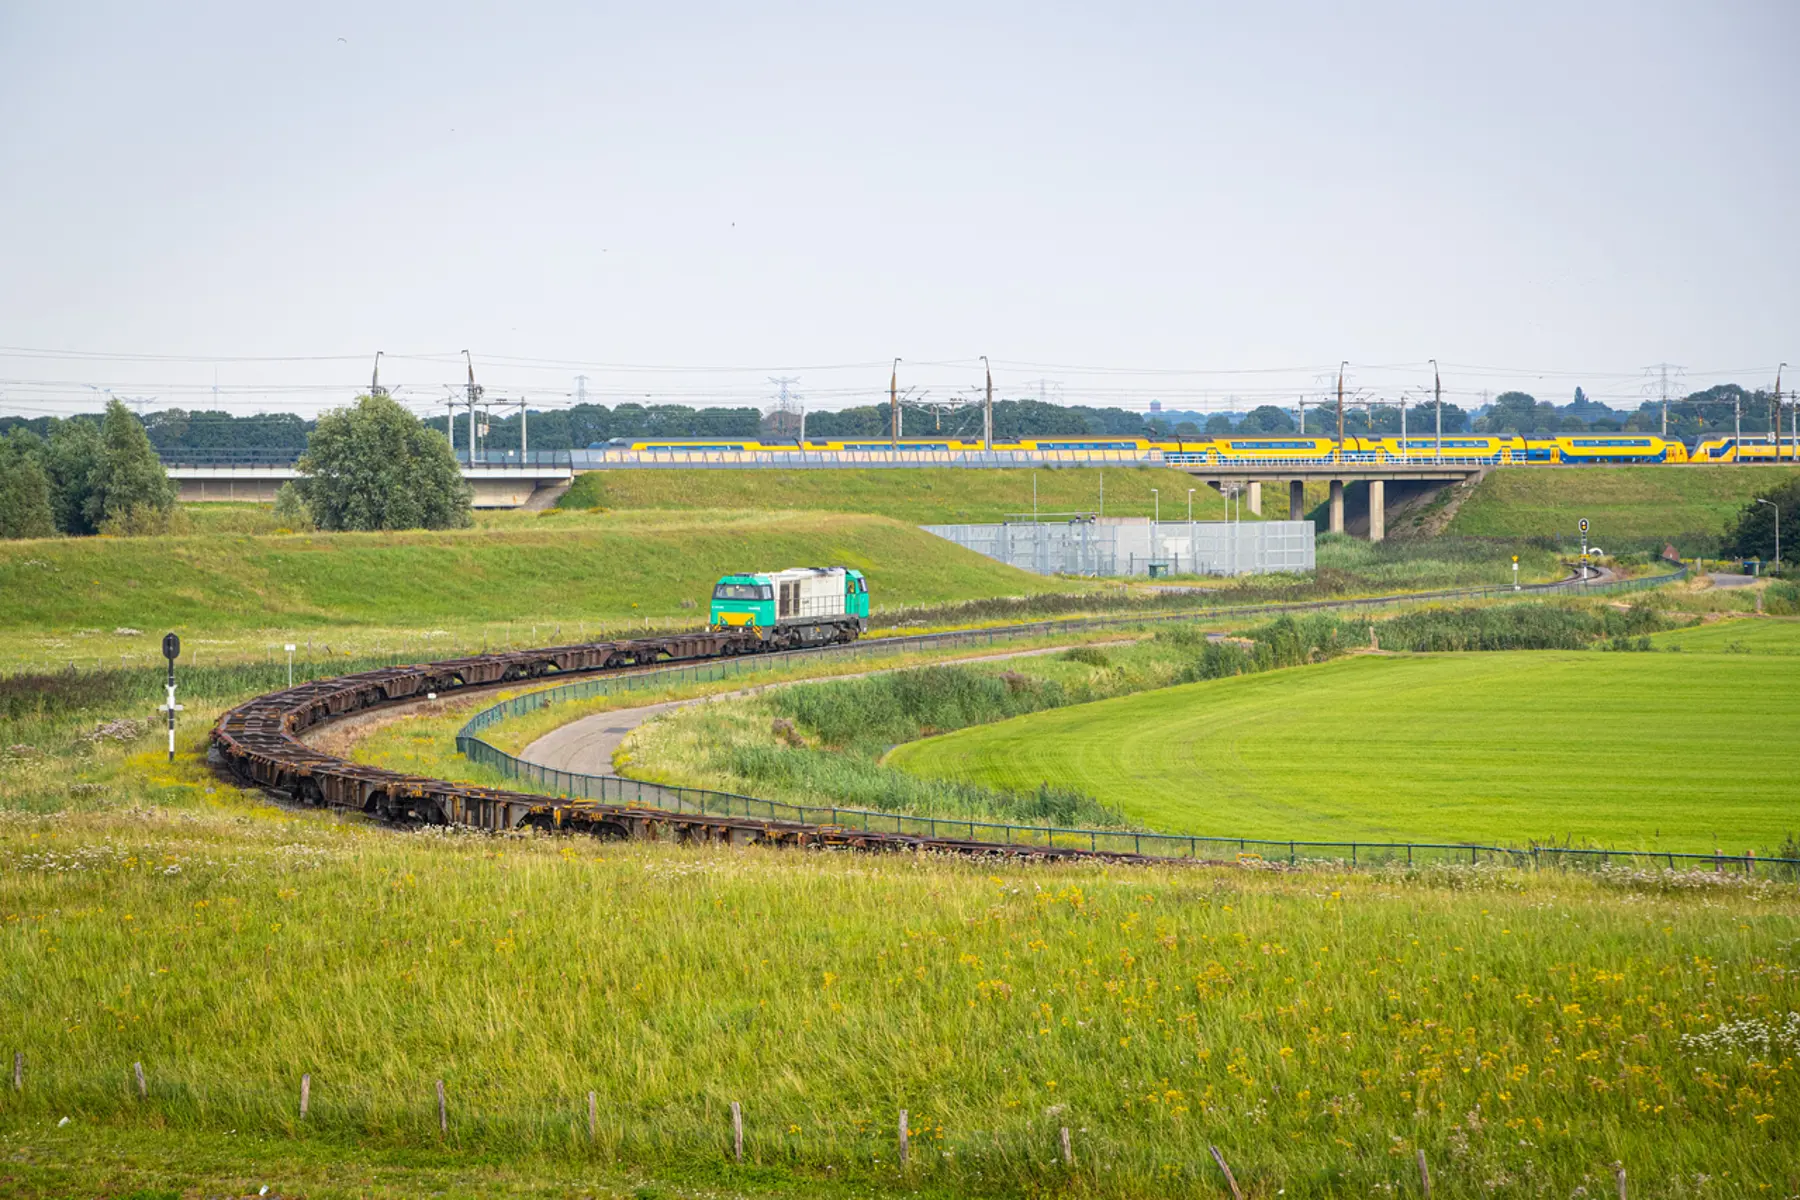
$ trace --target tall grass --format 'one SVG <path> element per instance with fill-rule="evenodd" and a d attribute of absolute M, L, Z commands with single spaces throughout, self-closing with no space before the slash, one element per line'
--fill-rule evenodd
<path fill-rule="evenodd" d="M 1070 693 L 1058 681 L 1035 678 L 1008 666 L 997 668 L 945 665 L 878 674 L 859 679 L 782 688 L 769 701 L 776 712 L 800 724 L 830 750 L 875 744 L 883 746 L 969 725 L 985 723 L 1070 703 Z"/>
<path fill-rule="evenodd" d="M 64 1116 L 81 1136 L 55 1143 L 65 1191 L 103 1193 L 137 1132 L 270 1139 L 185 1168 L 192 1175 L 289 1145 L 350 1162 L 430 1161 L 447 1171 L 538 1159 L 707 1187 L 1146 1197 L 1223 1194 L 1208 1149 L 1218 1145 L 1251 1196 L 1411 1194 L 1422 1149 L 1441 1195 L 1598 1195 L 1617 1159 L 1654 1195 L 1787 1194 L 1800 1122 L 1790 1014 L 1800 1009 L 1800 974 L 1790 968 L 1800 914 L 1792 889 L 1706 874 L 1538 876 L 1470 870 L 1341 873 L 1038 866 L 368 831 L 311 816 L 250 822 L 228 812 L 0 822 L 0 1010 L 27 1065 L 25 1090 L 0 1089 L 0 1131 L 34 1146 Z M 731 1103 L 744 1113 L 746 1171 L 727 1167 Z M 904 1107 L 914 1130 L 911 1167 L 895 1164 L 893 1123 Z M 446 1081 L 451 1132 L 439 1137 L 433 1080 Z M 295 1113 L 300 1074 L 313 1078 L 308 1121 Z M 1072 1130 L 1074 1166 L 1060 1162 L 1057 1129 Z M 150 1095 L 136 1097 L 131 1063 L 144 1064 Z M 587 1137 L 588 1092 L 596 1093 L 598 1138 Z"/>
<path fill-rule="evenodd" d="M 1627 639 L 1642 637 L 1684 625 L 1649 606 L 1638 603 L 1623 611 L 1608 607 L 1582 608 L 1530 603 L 1486 607 L 1427 610 L 1400 615 L 1375 627 L 1382 648 L 1422 652 L 1581 649 L 1611 638 L 1616 645 Z"/>

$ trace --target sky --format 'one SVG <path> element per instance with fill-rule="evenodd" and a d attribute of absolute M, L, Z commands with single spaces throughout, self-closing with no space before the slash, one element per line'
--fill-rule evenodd
<path fill-rule="evenodd" d="M 1678 389 L 1729 379 L 1763 388 L 1800 350 L 1800 6 L 1791 3 L 1227 4 L 436 4 L 160 5 L 0 1 L 0 413 L 91 411 L 104 388 L 162 406 L 317 412 L 365 390 L 377 349 L 384 383 L 421 409 L 464 378 L 464 348 L 488 390 L 532 399 L 766 405 L 780 375 L 815 409 L 885 399 L 891 374 L 929 400 L 954 400 L 981 384 L 987 354 L 998 394 L 1120 406 L 1216 409 L 1322 394 L 1346 359 L 1350 388 L 1375 397 L 1418 393 L 1440 363 L 1446 395 L 1466 404 L 1513 386 L 1565 403 L 1575 389 L 1632 408 L 1670 362 Z"/>

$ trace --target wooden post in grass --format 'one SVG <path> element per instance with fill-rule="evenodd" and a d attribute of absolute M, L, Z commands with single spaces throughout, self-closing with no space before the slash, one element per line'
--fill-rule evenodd
<path fill-rule="evenodd" d="M 134 1062 L 133 1066 L 137 1085 L 140 1098 L 147 1098 L 147 1080 L 141 1062 Z"/>
<path fill-rule="evenodd" d="M 908 1115 L 907 1110 L 903 1109 L 899 1111 L 898 1124 L 898 1159 L 900 1168 L 905 1171 L 909 1162 L 909 1144 Z"/>
<path fill-rule="evenodd" d="M 1432 1194 L 1431 1181 L 1424 1150 L 1419 1147 L 1416 1151 L 1416 1157 L 1423 1195 L 1428 1200 Z"/>
<path fill-rule="evenodd" d="M 306 1120 L 310 1104 L 310 1073 L 302 1075 L 300 1087 L 299 1108 L 299 1115 L 301 1120 Z"/>
<path fill-rule="evenodd" d="M 1223 1175 L 1234 1200 L 1243 1200 L 1242 1193 L 1226 1161 L 1217 1146 L 1209 1146 L 1211 1154 Z"/>
<path fill-rule="evenodd" d="M 588 1126 L 591 1143 L 597 1141 L 597 1100 L 595 1091 L 588 1092 Z"/>
<path fill-rule="evenodd" d="M 15 1052 L 13 1064 L 13 1085 L 16 1091 L 22 1091 L 24 1067 L 24 1056 L 22 1052 Z"/>
<path fill-rule="evenodd" d="M 445 1085 L 443 1079 L 437 1079 L 436 1084 L 436 1092 L 441 1135 L 447 1136 L 447 1109 Z"/>
<path fill-rule="evenodd" d="M 733 1101 L 730 1106 L 733 1136 L 733 1153 L 735 1162 L 741 1166 L 743 1160 L 743 1137 L 741 1107 L 739 1102 Z"/>
<path fill-rule="evenodd" d="M 1073 1160 L 1070 1130 L 1066 1127 L 1060 1127 L 1060 1144 L 1061 1156 L 1065 1167 L 1072 1168 Z"/>
<path fill-rule="evenodd" d="M 1622 1162 L 1615 1161 L 1612 1165 L 1615 1177 L 1618 1200 L 1627 1200 L 1627 1174 Z"/>

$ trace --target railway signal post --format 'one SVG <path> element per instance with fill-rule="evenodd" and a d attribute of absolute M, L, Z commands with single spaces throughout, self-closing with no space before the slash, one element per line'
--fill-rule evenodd
<path fill-rule="evenodd" d="M 176 714 L 183 707 L 176 703 L 176 682 L 174 664 L 180 653 L 180 639 L 175 633 L 171 632 L 165 635 L 162 644 L 162 651 L 167 661 L 167 674 L 166 681 L 167 699 L 166 703 L 168 746 L 168 761 L 173 764 L 175 752 L 175 734 Z"/>
<path fill-rule="evenodd" d="M 1520 588 L 1518 573 L 1519 567 L 1517 554 L 1512 556 L 1511 566 L 1513 581 L 1513 586 L 1516 593 Z"/>

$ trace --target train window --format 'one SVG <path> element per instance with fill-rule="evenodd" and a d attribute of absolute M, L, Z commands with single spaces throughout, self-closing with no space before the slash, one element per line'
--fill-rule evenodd
<path fill-rule="evenodd" d="M 742 600 L 746 601 L 765 600 L 771 598 L 771 588 L 767 585 L 732 583 L 720 583 L 715 588 L 713 598 L 719 600 Z"/>

